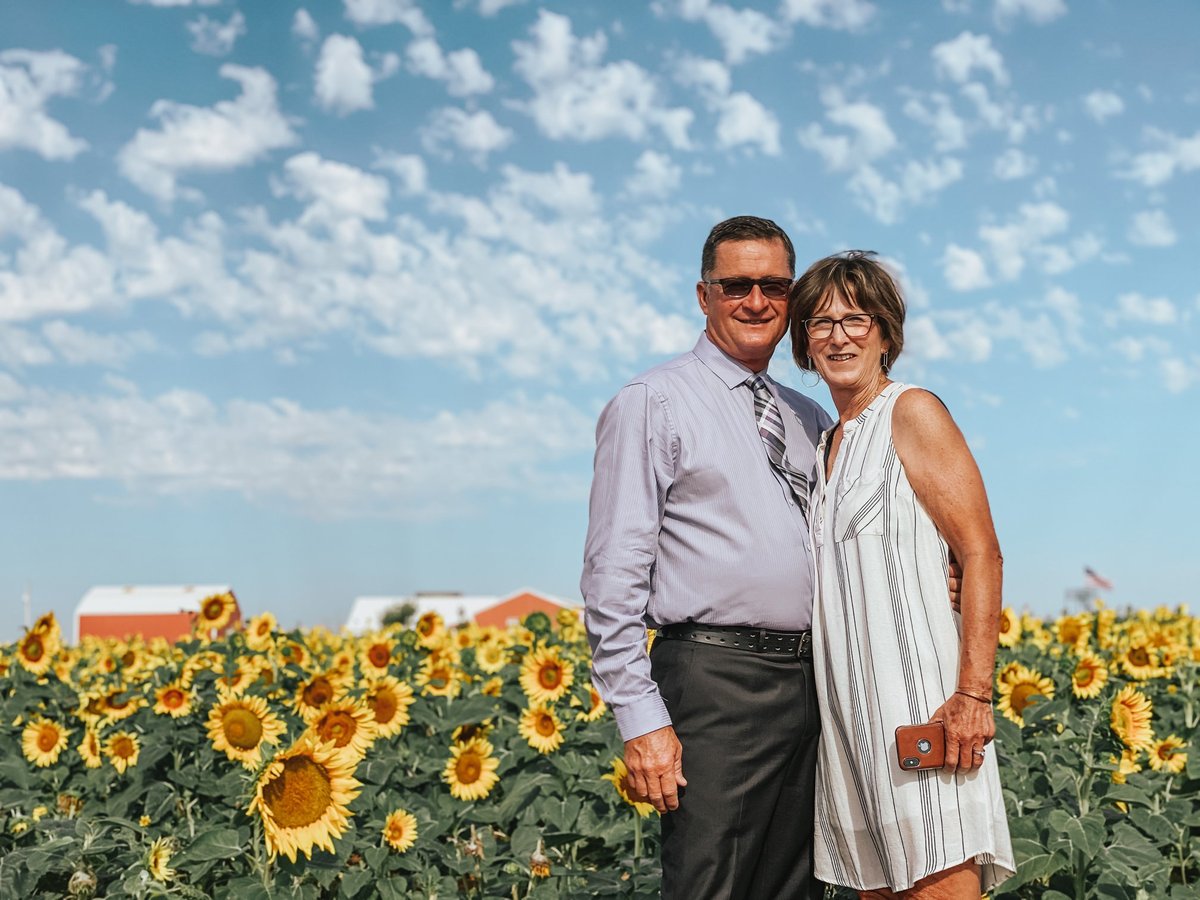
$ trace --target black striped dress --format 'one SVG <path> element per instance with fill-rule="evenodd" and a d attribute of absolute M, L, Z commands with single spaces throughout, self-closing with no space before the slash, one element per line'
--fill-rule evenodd
<path fill-rule="evenodd" d="M 818 576 L 813 628 L 815 660 L 822 729 L 817 779 L 815 869 L 821 880 L 862 890 L 885 887 L 902 891 L 925 877 L 973 858 L 982 866 L 984 891 L 1013 873 L 1014 863 L 994 750 L 989 751 L 982 768 L 968 775 L 902 771 L 897 764 L 894 731 L 898 725 L 924 723 L 957 687 L 960 625 L 948 598 L 948 547 L 913 492 L 894 448 L 891 427 L 894 404 L 907 385 L 892 383 L 857 418 L 847 423 L 828 485 L 821 464 L 810 513 Z M 822 460 L 827 433 L 817 451 Z"/>

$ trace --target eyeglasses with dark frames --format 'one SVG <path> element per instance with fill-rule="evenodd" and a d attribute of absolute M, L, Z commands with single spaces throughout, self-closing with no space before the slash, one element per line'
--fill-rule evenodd
<path fill-rule="evenodd" d="M 749 295 L 756 284 L 765 298 L 780 299 L 786 297 L 793 283 L 791 279 L 772 277 L 753 279 L 741 277 L 726 278 L 709 280 L 703 280 L 703 284 L 719 286 L 724 296 L 730 299 L 740 299 Z"/>
<path fill-rule="evenodd" d="M 823 317 L 808 318 L 804 320 L 805 330 L 810 338 L 819 339 L 829 338 L 832 334 L 835 326 L 840 324 L 846 337 L 855 338 L 862 337 L 868 334 L 876 318 L 875 314 L 857 313 L 838 319 Z"/>

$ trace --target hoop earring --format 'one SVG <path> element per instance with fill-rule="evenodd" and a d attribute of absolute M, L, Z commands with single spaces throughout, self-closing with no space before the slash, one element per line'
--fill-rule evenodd
<path fill-rule="evenodd" d="M 819 374 L 814 368 L 811 356 L 807 358 L 808 369 L 804 371 L 801 377 L 801 382 L 803 386 L 811 388 L 820 384 L 821 378 Z M 815 380 L 811 384 L 805 379 L 808 374 L 815 375 Z"/>

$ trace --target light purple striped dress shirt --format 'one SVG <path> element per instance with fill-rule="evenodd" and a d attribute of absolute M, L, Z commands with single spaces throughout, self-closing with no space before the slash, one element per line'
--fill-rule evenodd
<path fill-rule="evenodd" d="M 613 710 L 624 741 L 672 723 L 654 680 L 646 648 L 648 627 L 685 622 L 795 630 L 810 628 L 814 578 L 807 523 L 785 480 L 770 464 L 755 422 L 753 394 L 745 380 L 754 373 L 718 349 L 703 333 L 694 349 L 635 378 L 608 404 L 600 416 L 581 586 L 592 653 L 594 684 Z M 784 420 L 789 460 L 815 483 L 815 447 L 821 432 L 833 423 L 814 401 L 767 378 Z"/>

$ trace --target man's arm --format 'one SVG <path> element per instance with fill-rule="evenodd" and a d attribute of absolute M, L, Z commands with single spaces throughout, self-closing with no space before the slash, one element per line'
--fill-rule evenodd
<path fill-rule="evenodd" d="M 673 477 L 675 437 L 667 411 L 658 395 L 642 383 L 625 387 L 602 412 L 597 428 L 597 444 L 581 590 L 585 601 L 585 620 L 592 652 L 593 682 L 613 711 L 625 744 L 630 790 L 651 800 L 660 811 L 676 808 L 678 785 L 682 785 L 681 750 L 660 692 L 651 676 L 645 620 L 666 495 Z"/>

